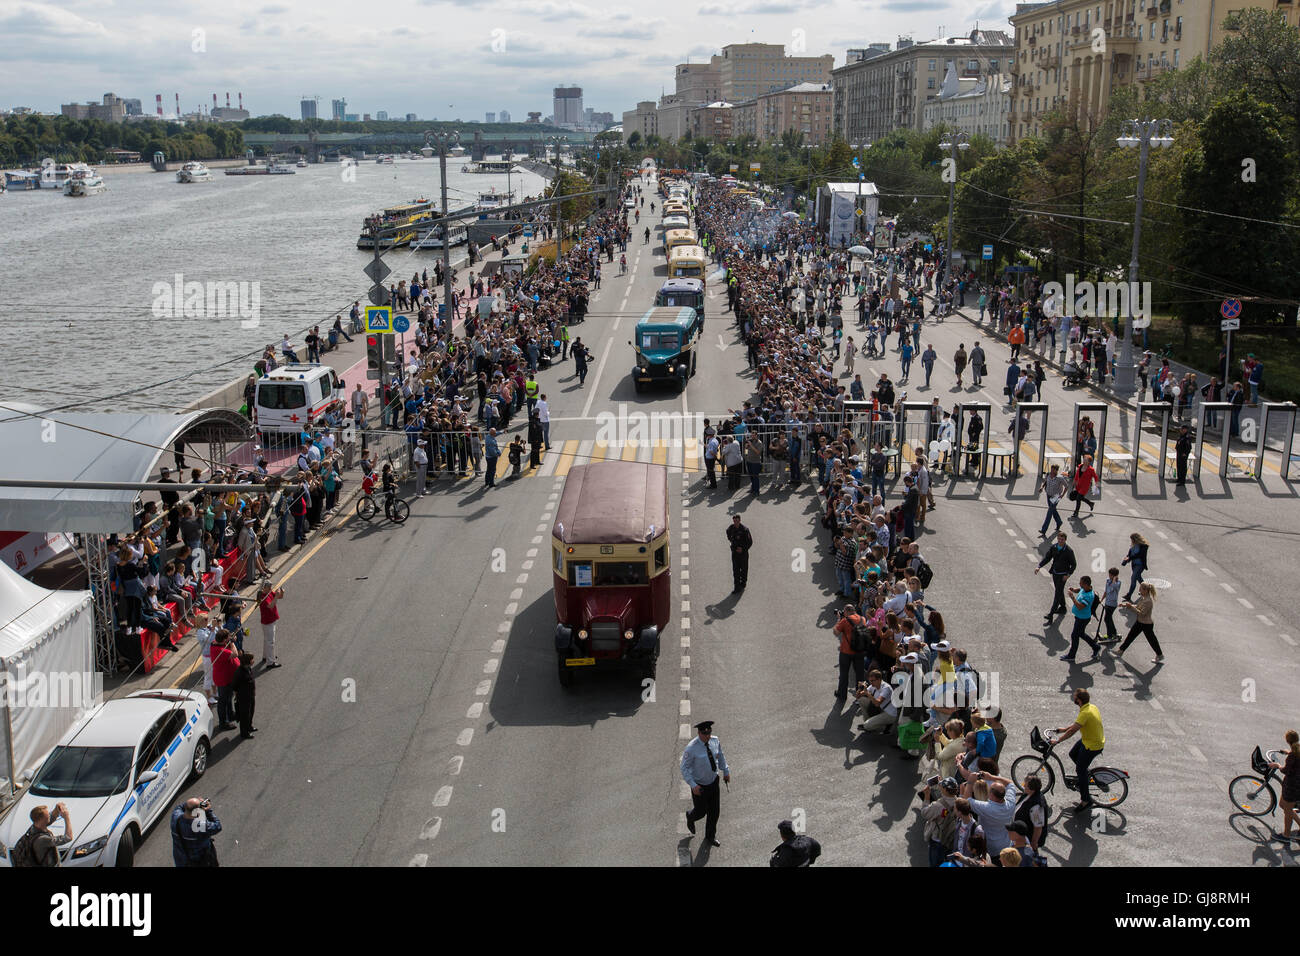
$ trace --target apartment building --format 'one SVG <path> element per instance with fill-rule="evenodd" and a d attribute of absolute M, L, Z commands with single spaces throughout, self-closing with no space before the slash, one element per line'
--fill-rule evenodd
<path fill-rule="evenodd" d="M 824 83 L 829 81 L 835 58 L 829 54 L 818 56 L 787 56 L 782 44 L 749 43 L 728 45 L 722 48 L 721 55 L 712 57 L 710 63 L 719 71 L 721 100 L 734 103 L 757 98 L 762 94 L 790 87 L 802 83 Z"/>
<path fill-rule="evenodd" d="M 1087 124 L 1103 119 L 1113 90 L 1119 86 L 1140 84 L 1178 67 L 1198 55 L 1206 58 L 1224 37 L 1223 20 L 1230 13 L 1250 9 L 1274 10 L 1290 25 L 1300 25 L 1300 13 L 1293 11 L 1293 0 L 1235 0 L 1230 6 L 1195 0 L 1091 0 L 1062 0 L 1058 2 L 1020 3 L 1010 21 L 1014 29 L 1016 49 L 1012 70 L 1011 140 L 1041 134 L 1044 115 L 1066 103 Z"/>
<path fill-rule="evenodd" d="M 651 135 L 658 135 L 657 113 L 655 100 L 639 102 L 635 110 L 623 112 L 623 142 L 627 143 L 633 133 L 639 133 L 642 142 Z M 530 112 L 530 123 L 532 116 Z"/>
<path fill-rule="evenodd" d="M 951 68 L 961 79 L 1006 73 L 1015 53 L 1014 40 L 1003 31 L 974 29 L 968 34 L 915 43 L 911 38 L 900 38 L 892 51 L 883 43 L 852 51 L 845 66 L 832 70 L 832 133 L 849 142 L 869 143 L 896 129 L 924 129 L 926 102 L 938 97 L 943 79 Z"/>
<path fill-rule="evenodd" d="M 689 126 L 692 137 L 697 139 L 702 138 L 723 142 L 733 137 L 733 104 L 720 101 L 692 108 L 689 112 Z"/>
<path fill-rule="evenodd" d="M 945 75 L 937 98 L 927 100 L 924 109 L 924 131 L 939 126 L 964 132 L 968 136 L 983 135 L 994 141 L 1000 148 L 1010 143 L 1010 129 L 1012 78 L 1010 74 L 987 74 L 976 77 L 963 77 L 953 68 Z"/>

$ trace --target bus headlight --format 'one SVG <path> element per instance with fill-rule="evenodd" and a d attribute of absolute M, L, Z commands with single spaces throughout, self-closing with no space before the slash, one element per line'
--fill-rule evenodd
<path fill-rule="evenodd" d="M 624 631 L 623 636 L 624 639 L 629 641 L 633 639 L 635 633 L 630 629 Z"/>
<path fill-rule="evenodd" d="M 578 640 L 586 640 L 588 636 L 588 631 L 585 629 L 580 629 L 578 632 Z"/>

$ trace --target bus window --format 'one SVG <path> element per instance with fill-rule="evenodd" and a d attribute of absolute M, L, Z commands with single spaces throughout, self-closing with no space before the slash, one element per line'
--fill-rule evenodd
<path fill-rule="evenodd" d="M 641 333 L 641 349 L 678 349 L 678 337 L 676 332 L 657 332 L 647 331 Z"/>
<path fill-rule="evenodd" d="M 557 573 L 562 572 L 562 552 L 558 549 L 553 549 L 554 564 L 554 568 Z"/>
<path fill-rule="evenodd" d="M 628 586 L 643 585 L 647 583 L 647 568 L 645 562 L 597 562 L 595 586 Z"/>
<path fill-rule="evenodd" d="M 655 550 L 654 557 L 656 571 L 667 566 L 667 543 Z"/>
<path fill-rule="evenodd" d="M 568 583 L 573 586 L 586 587 L 592 586 L 592 562 L 568 562 Z"/>

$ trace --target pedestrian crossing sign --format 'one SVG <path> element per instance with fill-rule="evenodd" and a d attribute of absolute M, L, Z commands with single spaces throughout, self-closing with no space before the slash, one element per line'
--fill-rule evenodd
<path fill-rule="evenodd" d="M 371 306 L 366 308 L 366 333 L 394 333 L 391 307 L 386 306 L 382 307 Z"/>

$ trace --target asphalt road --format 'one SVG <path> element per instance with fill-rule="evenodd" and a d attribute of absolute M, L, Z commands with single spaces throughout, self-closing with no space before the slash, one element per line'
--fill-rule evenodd
<path fill-rule="evenodd" d="M 404 527 L 349 521 L 287 580 L 278 648 L 285 666 L 260 677 L 256 739 L 220 734 L 206 778 L 186 791 L 210 797 L 225 829 L 217 841 L 225 865 L 766 865 L 780 818 L 798 818 L 824 846 L 824 865 L 924 864 L 925 850 L 914 819 L 919 768 L 875 739 L 856 739 L 834 698 L 836 647 L 829 630 L 837 603 L 814 490 L 766 486 L 760 496 L 703 488 L 692 449 L 624 449 L 598 441 L 600 412 L 628 410 L 720 414 L 749 397 L 754 383 L 721 296 L 710 300 L 698 374 L 685 392 L 634 393 L 627 338 L 665 276 L 661 249 L 633 235 L 626 278 L 610 267 L 579 334 L 598 359 L 583 389 L 568 362 L 540 375 L 551 405 L 553 450 L 541 470 L 491 491 L 468 481 L 417 500 Z M 1091 666 L 1060 663 L 1069 633 L 1041 626 L 1051 582 L 1034 576 L 1043 510 L 1032 479 L 945 482 L 921 540 L 937 576 L 926 600 L 943 610 L 950 634 L 987 678 L 995 672 L 1009 733 L 1003 765 L 1028 749 L 1028 728 L 1070 723 L 1070 687 L 1089 686 L 1107 725 L 1104 762 L 1130 771 L 1132 792 L 1122 811 L 1060 825 L 1047 848 L 1060 865 L 1294 865 L 1296 858 L 1232 816 L 1225 781 L 1246 770 L 1253 745 L 1281 746 L 1281 732 L 1296 724 L 1298 616 L 1289 603 L 1300 516 L 1293 490 L 1275 475 L 1264 483 L 1207 481 L 1181 499 L 1154 474 L 1141 473 L 1135 486 L 1109 481 L 1096 512 L 1069 527 L 1082 570 L 1118 563 L 1133 529 L 1151 540 L 1151 576 L 1165 579 L 1155 617 L 1168 662 L 1155 668 L 1144 642 Z M 556 682 L 548 536 L 565 469 L 583 456 L 627 455 L 669 463 L 677 603 L 652 691 L 630 674 L 583 673 L 572 691 Z M 734 775 L 722 798 L 721 847 L 707 854 L 685 832 L 683 812 L 690 804 L 676 767 L 690 724 L 712 718 Z M 970 346 L 972 326 L 953 318 L 925 330 L 942 358 L 931 392 L 909 384 L 912 399 L 957 401 L 948 361 L 959 340 Z M 749 589 L 733 597 L 724 531 L 735 509 L 754 533 Z M 1006 347 L 988 344 L 994 436 L 1005 436 L 1000 393 Z M 1052 437 L 1065 439 L 1076 394 L 1048 384 Z M 137 857 L 142 865 L 171 865 L 166 835 L 147 838 Z M 898 372 L 894 356 L 857 368 Z"/>

